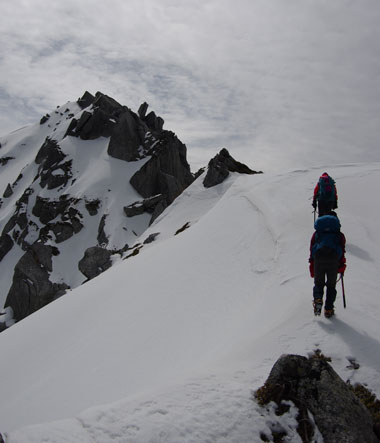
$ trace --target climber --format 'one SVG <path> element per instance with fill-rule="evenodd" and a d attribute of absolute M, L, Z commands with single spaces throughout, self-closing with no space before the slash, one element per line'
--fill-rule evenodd
<path fill-rule="evenodd" d="M 322 310 L 323 300 L 324 286 L 326 286 L 325 317 L 329 318 L 334 315 L 334 304 L 337 292 L 335 288 L 338 274 L 343 275 L 346 269 L 345 248 L 346 239 L 344 235 L 340 230 L 340 222 L 335 212 L 331 211 L 328 215 L 320 216 L 315 223 L 315 231 L 311 239 L 310 245 L 309 268 L 311 277 L 314 278 L 313 298 L 314 314 L 319 316 Z"/>
<path fill-rule="evenodd" d="M 316 186 L 315 186 L 312 205 L 315 210 L 318 203 L 318 215 L 322 216 L 326 214 L 330 211 L 337 208 L 337 200 L 338 200 L 336 187 L 335 182 L 325 171 L 320 177 Z"/>

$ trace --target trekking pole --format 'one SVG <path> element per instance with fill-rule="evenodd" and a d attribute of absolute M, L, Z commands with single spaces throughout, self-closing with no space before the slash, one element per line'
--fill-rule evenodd
<path fill-rule="evenodd" d="M 342 291 L 343 299 L 343 305 L 345 309 L 346 307 L 346 301 L 345 294 L 344 285 L 343 274 L 341 274 Z"/>

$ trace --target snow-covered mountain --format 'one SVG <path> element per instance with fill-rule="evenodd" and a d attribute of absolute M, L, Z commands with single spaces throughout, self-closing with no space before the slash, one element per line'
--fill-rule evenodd
<path fill-rule="evenodd" d="M 301 441 L 295 430 L 294 412 L 278 419 L 272 411 L 266 415 L 252 398 L 252 391 L 262 385 L 275 361 L 283 353 L 310 354 L 317 348 L 331 358 L 331 364 L 343 379 L 363 383 L 376 394 L 380 394 L 379 322 L 380 306 L 378 302 L 380 243 L 377 233 L 380 210 L 375 203 L 380 176 L 380 163 L 325 165 L 311 169 L 286 171 L 281 174 L 242 175 L 233 173 L 218 185 L 208 188 L 203 185 L 205 173 L 197 178 L 135 241 L 140 244 L 139 253 L 128 259 L 121 255 L 113 257 L 114 266 L 83 285 L 79 286 L 0 334 L 1 375 L 0 432 L 7 432 L 7 442 L 152 442 L 260 442 L 262 433 L 271 436 L 270 419 L 277 420 L 293 442 Z M 336 303 L 336 319 L 314 318 L 311 304 L 313 283 L 308 274 L 309 241 L 313 231 L 311 196 L 317 178 L 325 169 L 336 179 L 339 197 L 338 213 L 347 241 L 347 269 L 345 277 L 347 309 L 343 309 L 340 287 Z M 156 241 L 144 244 L 149 237 Z"/>
<path fill-rule="evenodd" d="M 186 159 L 186 146 L 171 132 L 163 129 L 163 119 L 151 112 L 147 114 L 148 105 L 144 103 L 136 113 L 100 92 L 93 96 L 87 92 L 76 102 L 69 102 L 43 117 L 39 123 L 21 129 L 0 139 L 0 187 L 3 193 L 0 202 L 0 306 L 5 305 L 7 313 L 6 322 L 8 326 L 15 319 L 20 320 L 65 293 L 67 289 L 74 288 L 109 268 L 117 257 L 124 257 L 132 253 L 137 239 L 149 225 L 194 179 Z"/>

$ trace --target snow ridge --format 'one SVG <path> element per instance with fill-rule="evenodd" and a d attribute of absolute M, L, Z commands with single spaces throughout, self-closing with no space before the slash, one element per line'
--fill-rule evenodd
<path fill-rule="evenodd" d="M 112 268 L 0 334 L 0 354 L 2 358 L 0 429 L 7 432 L 11 442 L 167 442 L 237 442 L 260 441 L 260 432 L 270 435 L 269 424 L 250 394 L 266 380 L 274 361 L 283 353 L 310 354 L 317 348 L 332 359 L 332 366 L 345 381 L 364 383 L 379 396 L 379 306 L 377 302 L 379 247 L 377 232 L 378 208 L 373 204 L 380 177 L 380 164 L 373 163 L 344 165 L 249 176 L 232 175 L 223 183 L 210 189 L 203 188 L 200 177 L 139 237 L 140 244 L 152 233 L 158 234 L 155 242 L 145 244 L 137 255 L 126 260 L 119 258 Z M 339 196 L 338 212 L 347 241 L 347 269 L 345 277 L 347 309 L 343 309 L 340 292 L 336 299 L 336 319 L 314 318 L 312 311 L 312 281 L 308 274 L 308 248 L 313 229 L 311 198 L 316 179 L 325 168 L 336 180 Z M 301 441 L 295 432 L 295 411 L 291 409 L 282 422 L 294 442 Z M 187 222 L 188 228 L 175 235 Z M 354 359 L 360 367 L 350 364 Z"/>

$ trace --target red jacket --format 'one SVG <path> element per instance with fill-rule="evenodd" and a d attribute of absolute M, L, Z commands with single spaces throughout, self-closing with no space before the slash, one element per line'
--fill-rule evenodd
<path fill-rule="evenodd" d="M 319 191 L 319 181 L 318 181 L 314 189 L 313 200 L 313 202 L 316 202 Z M 334 183 L 335 198 L 335 202 L 337 207 L 337 205 L 338 199 L 336 185 Z M 328 177 L 328 174 L 326 173 L 324 173 L 320 176 L 323 177 Z"/>

